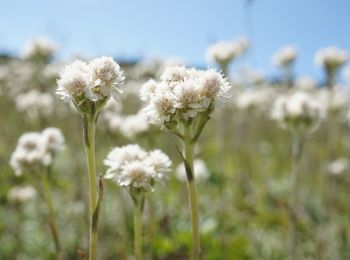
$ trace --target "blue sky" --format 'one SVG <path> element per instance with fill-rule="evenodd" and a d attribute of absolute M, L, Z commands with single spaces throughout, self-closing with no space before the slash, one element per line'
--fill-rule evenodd
<path fill-rule="evenodd" d="M 276 73 L 270 61 L 271 56 L 280 46 L 291 43 L 295 44 L 300 49 L 300 56 L 296 68 L 297 73 L 314 75 L 320 78 L 321 72 L 313 65 L 313 55 L 318 48 L 332 44 L 350 50 L 350 28 L 347 17 L 350 9 L 350 1 L 346 0 L 254 0 L 250 15 L 253 27 L 247 25 L 246 0 L 127 0 L 62 0 L 58 1 L 40 0 L 25 1 L 21 0 L 12 0 L 1 3 L 0 28 L 0 50 L 13 53 L 17 53 L 28 38 L 43 35 L 50 37 L 60 44 L 60 57 L 67 57 L 74 53 L 83 53 L 91 56 L 104 55 L 114 55 L 118 57 L 139 57 L 157 55 L 168 57 L 181 57 L 192 63 L 205 64 L 204 52 L 209 44 L 217 40 L 229 40 L 241 36 L 252 37 L 254 49 L 243 61 L 272 75 Z"/>

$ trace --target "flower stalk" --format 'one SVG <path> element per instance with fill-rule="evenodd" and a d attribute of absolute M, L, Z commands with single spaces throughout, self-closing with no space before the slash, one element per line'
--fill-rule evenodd
<path fill-rule="evenodd" d="M 292 133 L 292 162 L 291 175 L 292 179 L 291 214 L 292 225 L 291 240 L 291 253 L 292 259 L 296 260 L 299 259 L 299 251 L 298 247 L 299 241 L 298 226 L 299 218 L 298 220 L 299 196 L 300 174 L 300 164 L 303 147 L 303 139 L 301 133 L 296 131 Z"/>
<path fill-rule="evenodd" d="M 142 258 L 142 213 L 144 201 L 144 196 L 143 194 L 139 194 L 135 196 L 131 196 L 133 197 L 134 205 L 134 251 L 136 260 L 141 260 Z"/>
<path fill-rule="evenodd" d="M 95 148 L 95 133 L 97 114 L 93 109 L 89 115 L 84 115 L 84 142 L 87 161 L 88 169 L 89 194 L 89 240 L 89 260 L 96 260 L 97 236 L 97 222 L 95 228 L 93 219 L 94 213 L 97 208 L 97 198 L 96 175 Z"/>
<path fill-rule="evenodd" d="M 49 221 L 50 231 L 54 242 L 56 254 L 56 259 L 60 260 L 61 258 L 62 260 L 61 249 L 61 245 L 58 231 L 56 217 L 56 213 L 53 204 L 51 187 L 49 178 L 50 176 L 51 171 L 51 167 L 47 166 L 49 167 L 46 167 L 46 172 L 41 178 L 41 185 L 44 198 L 48 208 L 49 214 Z"/>

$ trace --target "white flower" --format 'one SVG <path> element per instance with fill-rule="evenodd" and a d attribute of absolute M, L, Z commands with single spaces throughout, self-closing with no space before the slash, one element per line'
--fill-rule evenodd
<path fill-rule="evenodd" d="M 91 77 L 88 64 L 85 61 L 77 60 L 72 63 L 65 66 L 63 70 L 61 71 L 59 80 L 57 82 L 58 86 L 56 92 L 64 101 L 69 101 L 77 97 L 83 96 L 93 101 L 97 101 L 98 97 L 92 93 L 92 88 L 93 86 L 91 81 Z"/>
<path fill-rule="evenodd" d="M 332 174 L 333 175 L 338 175 L 342 174 L 347 170 L 348 170 L 350 165 L 349 160 L 348 160 L 345 158 L 340 158 L 332 162 L 327 165 L 327 169 L 328 173 Z"/>
<path fill-rule="evenodd" d="M 298 91 L 291 94 L 279 96 L 276 100 L 273 106 L 272 114 L 272 118 L 280 123 L 285 124 L 292 126 L 300 126 L 305 125 L 309 126 L 313 123 L 318 121 L 324 117 L 325 113 L 324 107 L 322 105 L 319 100 L 307 93 L 302 91 Z"/>
<path fill-rule="evenodd" d="M 123 118 L 121 118 L 121 121 L 119 127 L 120 132 L 126 137 L 130 139 L 132 139 L 136 137 L 136 136 L 145 132 L 149 129 L 149 126 L 146 115 L 141 111 L 134 115 L 130 115 Z"/>
<path fill-rule="evenodd" d="M 15 98 L 16 109 L 21 112 L 25 112 L 30 118 L 34 119 L 40 116 L 48 116 L 52 114 L 53 110 L 53 98 L 51 94 L 47 93 L 42 93 L 36 90 L 30 90 L 30 91 L 24 94 L 20 94 Z"/>
<path fill-rule="evenodd" d="M 349 102 L 350 100 L 349 95 L 349 91 L 346 89 L 336 86 L 332 89 L 327 89 L 325 88 L 318 91 L 317 96 L 320 101 L 324 106 L 325 109 L 330 112 L 340 112 L 348 108 Z"/>
<path fill-rule="evenodd" d="M 160 180 L 164 178 L 166 173 L 170 172 L 172 163 L 168 156 L 158 149 L 157 149 L 148 153 L 148 155 L 144 162 L 145 162 L 145 164 L 153 168 L 153 172 L 151 173 L 151 177 L 157 180 Z"/>
<path fill-rule="evenodd" d="M 126 146 L 114 148 L 108 155 L 104 163 L 108 168 L 105 178 L 115 180 L 120 186 L 133 188 L 134 189 L 145 191 L 151 191 L 155 181 L 162 181 L 166 176 L 164 175 L 170 171 L 171 162 L 168 156 L 167 156 L 159 150 L 154 150 L 148 153 L 137 145 L 128 145 Z"/>
<path fill-rule="evenodd" d="M 298 51 L 296 47 L 292 45 L 288 45 L 280 49 L 273 55 L 272 60 L 273 64 L 280 67 L 284 67 L 288 66 L 294 62 L 298 55 Z"/>
<path fill-rule="evenodd" d="M 60 78 L 57 82 L 58 86 L 56 93 L 62 97 L 62 99 L 67 101 L 71 100 L 80 101 L 84 99 L 84 98 L 95 102 L 102 99 L 109 98 L 111 94 L 117 99 L 117 92 L 121 93 L 120 86 L 124 80 L 123 72 L 120 70 L 120 66 L 111 58 L 107 57 L 102 57 L 93 60 L 88 63 L 78 60 L 69 65 L 66 66 L 60 74 Z"/>
<path fill-rule="evenodd" d="M 59 129 L 50 127 L 45 129 L 42 133 L 36 132 L 31 132 L 23 134 L 18 140 L 17 145 L 15 151 L 11 154 L 10 165 L 14 171 L 17 176 L 21 175 L 23 171 L 29 170 L 33 170 L 43 166 L 44 167 L 48 166 L 52 163 L 55 152 L 62 148 L 64 141 L 64 137 Z"/>
<path fill-rule="evenodd" d="M 150 100 L 156 93 L 158 83 L 152 79 L 149 80 L 143 84 L 140 90 L 140 99 L 145 102 L 151 101 Z"/>
<path fill-rule="evenodd" d="M 228 64 L 237 57 L 242 54 L 248 49 L 250 44 L 248 40 L 244 38 L 242 38 L 235 41 L 221 41 L 214 44 L 210 46 L 207 50 L 206 54 L 207 60 L 211 62 L 215 62 L 221 64 Z"/>
<path fill-rule="evenodd" d="M 119 87 L 123 84 L 125 78 L 120 68 L 119 64 L 114 61 L 112 57 L 102 57 L 92 60 L 89 64 L 91 71 L 91 77 L 93 84 L 93 90 L 97 95 L 101 95 L 103 99 L 103 97 L 108 97 L 112 94 L 116 94 L 122 92 Z"/>
<path fill-rule="evenodd" d="M 8 191 L 7 196 L 8 201 L 15 203 L 22 203 L 34 198 L 36 194 L 36 190 L 33 187 L 29 186 L 15 186 Z"/>
<path fill-rule="evenodd" d="M 106 173 L 105 178 L 108 179 L 115 177 L 115 174 L 121 169 L 122 165 L 131 161 L 139 160 L 143 160 L 146 158 L 147 154 L 139 145 L 135 144 L 131 145 L 129 145 L 121 147 L 114 148 L 108 155 L 106 159 L 104 161 L 104 165 L 108 167 L 109 167 Z"/>
<path fill-rule="evenodd" d="M 318 50 L 315 56 L 315 64 L 319 66 L 328 67 L 332 67 L 336 69 L 338 68 L 348 61 L 349 57 L 348 53 L 344 50 L 341 49 L 336 46 L 329 46 Z"/>
<path fill-rule="evenodd" d="M 299 76 L 296 80 L 296 87 L 300 89 L 301 90 L 311 90 L 315 89 L 316 85 L 315 79 L 311 76 Z"/>
<path fill-rule="evenodd" d="M 194 176 L 197 182 L 203 182 L 208 180 L 210 176 L 210 173 L 204 161 L 199 159 L 195 159 L 197 160 L 194 160 Z M 177 179 L 184 182 L 187 180 L 185 166 L 184 168 L 184 163 L 180 163 L 176 169 L 176 175 Z"/>
<path fill-rule="evenodd" d="M 27 42 L 22 51 L 22 56 L 27 59 L 31 58 L 40 57 L 49 58 L 56 52 L 57 48 L 57 44 L 50 40 L 46 38 L 42 37 L 38 37 Z"/>
<path fill-rule="evenodd" d="M 236 100 L 236 105 L 238 109 L 245 110 L 255 109 L 263 111 L 268 106 L 274 95 L 270 89 L 261 88 L 258 89 L 251 89 L 245 90 L 237 95 Z"/>
<path fill-rule="evenodd" d="M 41 134 L 36 132 L 29 132 L 31 133 L 26 133 L 21 136 L 18 141 L 17 146 L 14 152 L 11 156 L 10 163 L 11 166 L 14 170 L 17 176 L 21 175 L 24 170 L 29 170 L 39 166 L 48 166 L 52 161 L 52 157 L 47 151 L 46 141 L 43 139 Z"/>
<path fill-rule="evenodd" d="M 161 77 L 162 81 L 157 84 L 155 93 L 145 98 L 147 104 L 144 111 L 151 123 L 163 125 L 170 121 L 175 121 L 182 117 L 186 120 L 196 117 L 198 113 L 208 111 L 209 114 L 213 111 L 208 108 L 213 108 L 216 102 L 227 97 L 227 93 L 231 87 L 221 74 L 213 70 L 204 71 L 193 69 L 188 69 L 184 67 L 168 67 Z"/>
<path fill-rule="evenodd" d="M 128 163 L 127 163 L 122 166 L 120 174 L 117 175 L 117 181 L 120 186 L 136 188 L 137 189 L 143 189 L 146 191 L 151 191 L 152 189 L 151 180 L 151 176 L 153 173 L 153 169 L 145 164 L 144 162 L 140 161 L 132 161 Z"/>
<path fill-rule="evenodd" d="M 58 151 L 58 150 L 62 149 L 63 146 L 65 141 L 64 137 L 60 129 L 52 127 L 48 127 L 50 128 L 47 128 L 42 131 L 42 136 L 46 142 L 47 148 L 49 151 L 54 152 Z"/>

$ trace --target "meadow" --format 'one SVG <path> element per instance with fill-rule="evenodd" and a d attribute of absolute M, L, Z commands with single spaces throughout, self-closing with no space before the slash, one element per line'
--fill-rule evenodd
<path fill-rule="evenodd" d="M 231 42 L 222 42 L 208 49 L 208 57 L 219 78 L 225 81 L 221 86 L 231 86 L 221 102 L 210 101 L 210 106 L 200 110 L 192 102 L 175 108 L 170 117 L 164 116 L 161 122 L 149 122 L 150 113 L 145 113 L 147 102 L 140 100 L 140 91 L 151 78 L 158 82 L 169 80 L 163 72 L 170 68 L 192 67 L 179 61 L 156 58 L 134 62 L 118 61 L 122 72 L 117 82 L 122 90 L 115 101 L 110 93 L 103 96 L 103 103 L 96 115 L 96 170 L 95 175 L 98 188 L 98 224 L 97 259 L 237 259 L 350 259 L 350 206 L 348 202 L 350 179 L 349 81 L 339 81 L 340 71 L 348 59 L 345 51 L 332 47 L 318 57 L 320 68 L 325 71 L 323 83 L 293 74 L 293 65 L 298 55 L 296 49 L 290 46 L 280 50 L 274 57 L 275 65 L 281 68 L 281 78 L 272 80 L 255 70 L 247 68 L 233 74 L 229 74 L 229 65 L 240 61 L 249 50 L 248 40 L 238 39 Z M 69 92 L 69 102 L 63 102 L 57 94 L 58 80 L 65 80 L 61 69 L 74 61 L 57 62 L 53 57 L 54 51 L 47 42 L 41 39 L 29 46 L 20 57 L 2 55 L 0 59 L 0 109 L 1 113 L 0 146 L 0 259 L 87 259 L 91 245 L 89 241 L 89 227 L 91 218 L 88 173 L 84 147 L 92 147 L 84 136 L 84 119 L 88 113 L 81 104 L 98 104 L 101 96 L 91 97 L 83 91 L 75 96 Z M 117 166 L 105 162 L 114 147 L 121 147 L 136 143 L 145 151 L 161 150 L 171 162 L 158 177 L 149 178 L 135 186 L 137 179 L 118 179 Z M 14 155 L 19 137 L 28 132 L 44 133 L 49 126 L 59 129 L 63 137 L 53 149 L 47 161 L 26 158 L 26 154 Z M 194 178 L 198 202 L 200 253 L 193 252 L 194 242 L 186 182 L 192 183 L 189 176 Z M 177 120 L 188 122 L 199 118 L 198 135 L 191 156 L 181 153 L 186 147 L 185 134 L 171 124 Z M 138 223 L 134 218 L 140 204 L 142 233 L 137 235 Z M 142 255 L 135 251 L 135 247 L 142 247 Z M 108 171 L 113 174 L 109 179 L 104 177 Z M 180 118 L 171 119 L 174 113 Z M 87 62 L 92 59 L 79 57 Z"/>

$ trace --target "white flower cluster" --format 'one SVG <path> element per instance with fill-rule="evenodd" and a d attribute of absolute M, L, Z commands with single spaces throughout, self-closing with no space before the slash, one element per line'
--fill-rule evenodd
<path fill-rule="evenodd" d="M 227 93 L 231 87 L 226 79 L 219 73 L 214 70 L 208 70 L 204 71 L 175 66 L 177 67 L 168 67 L 161 76 L 161 82 L 158 83 L 153 80 L 146 82 L 142 87 L 140 91 L 140 98 L 148 105 L 143 109 L 151 123 L 162 125 L 168 122 L 186 121 L 190 118 L 195 118 L 199 113 L 204 112 L 211 113 L 217 100 L 223 98 L 227 97 Z"/>
<path fill-rule="evenodd" d="M 46 38 L 42 37 L 38 37 L 27 42 L 22 51 L 22 57 L 26 59 L 30 59 L 39 57 L 43 58 L 48 59 L 54 55 L 54 54 L 57 50 L 57 44 L 54 42 Z"/>
<path fill-rule="evenodd" d="M 21 175 L 24 171 L 29 170 L 33 170 L 41 166 L 48 166 L 52 163 L 55 153 L 63 147 L 64 142 L 64 138 L 60 130 L 56 128 L 51 127 L 45 129 L 41 132 L 31 132 L 23 134 L 19 139 L 15 150 L 11 156 L 10 165 L 14 170 L 17 176 Z"/>
<path fill-rule="evenodd" d="M 204 161 L 200 159 L 195 159 L 194 162 L 193 166 L 194 168 L 194 177 L 196 181 L 200 182 L 204 182 L 208 180 L 210 176 L 210 173 Z M 187 181 L 186 171 L 184 165 L 184 163 L 180 163 L 176 169 L 176 176 L 178 180 L 185 182 Z"/>
<path fill-rule="evenodd" d="M 14 203 L 23 203 L 34 198 L 36 194 L 36 190 L 33 187 L 29 186 L 15 186 L 8 191 L 7 196 L 8 201 Z"/>
<path fill-rule="evenodd" d="M 314 90 L 316 86 L 316 84 L 315 80 L 312 76 L 304 75 L 300 75 L 296 80 L 295 84 L 298 89 L 303 90 Z"/>
<path fill-rule="evenodd" d="M 40 116 L 48 116 L 52 114 L 53 110 L 53 103 L 54 101 L 52 95 L 48 93 L 44 93 L 40 92 L 37 90 L 33 89 L 26 93 L 18 95 L 15 100 L 16 109 L 20 112 L 25 112 L 28 116 L 29 118 L 34 119 L 32 118 L 37 118 Z"/>
<path fill-rule="evenodd" d="M 103 164 L 108 167 L 105 177 L 107 179 L 113 179 L 121 186 L 130 188 L 139 191 L 151 191 L 154 184 L 154 182 L 163 180 L 171 168 L 171 159 L 160 150 L 155 150 L 148 152 L 144 151 L 138 144 L 134 144 L 121 147 L 114 148 L 108 155 Z"/>
<path fill-rule="evenodd" d="M 292 45 L 288 45 L 280 49 L 273 55 L 272 60 L 273 64 L 279 67 L 286 67 L 290 66 L 294 62 L 298 55 L 298 51 L 296 47 Z"/>
<path fill-rule="evenodd" d="M 124 80 L 124 75 L 120 68 L 119 64 L 114 61 L 112 57 L 103 57 L 94 59 L 88 63 L 80 60 L 76 60 L 72 64 L 66 65 L 60 74 L 60 78 L 57 82 L 58 86 L 56 92 L 63 100 L 68 101 L 72 100 L 78 103 L 82 102 L 86 99 L 95 102 L 99 100 L 104 100 L 110 97 L 111 94 L 117 97 L 117 93 L 121 93 L 120 87 Z"/>
<path fill-rule="evenodd" d="M 339 158 L 329 163 L 326 168 L 327 172 L 332 175 L 340 175 L 344 173 L 350 169 L 350 163 L 348 159 L 344 158 Z"/>
<path fill-rule="evenodd" d="M 348 61 L 349 57 L 348 53 L 346 51 L 335 46 L 331 46 L 329 47 L 323 48 L 318 51 L 317 52 L 315 56 L 315 63 L 316 65 L 328 68 L 328 69 L 333 68 L 336 70 Z"/>
<path fill-rule="evenodd" d="M 272 111 L 272 118 L 283 125 L 288 126 L 295 127 L 299 129 L 304 126 L 308 127 L 313 125 L 313 123 L 317 122 L 323 118 L 325 114 L 325 110 L 321 102 L 309 93 L 302 91 L 297 91 L 287 95 L 282 95 L 277 98 L 274 103 Z"/>
<path fill-rule="evenodd" d="M 330 114 L 336 112 L 342 112 L 349 108 L 350 97 L 349 94 L 349 90 L 338 86 L 336 86 L 332 89 L 328 89 L 324 88 L 318 91 L 317 96 L 320 101 L 324 106 L 325 108 Z"/>
<path fill-rule="evenodd" d="M 240 38 L 235 41 L 220 41 L 210 46 L 207 50 L 206 54 L 207 60 L 211 62 L 215 62 L 219 64 L 228 64 L 234 60 L 236 58 L 246 52 L 250 45 L 249 41 L 248 40 L 244 38 Z"/>
<path fill-rule="evenodd" d="M 275 94 L 270 88 L 262 87 L 264 88 L 254 88 L 245 90 L 236 94 L 235 103 L 236 107 L 241 110 L 253 110 L 253 109 L 257 111 L 266 111 L 266 109 L 274 98 Z"/>

